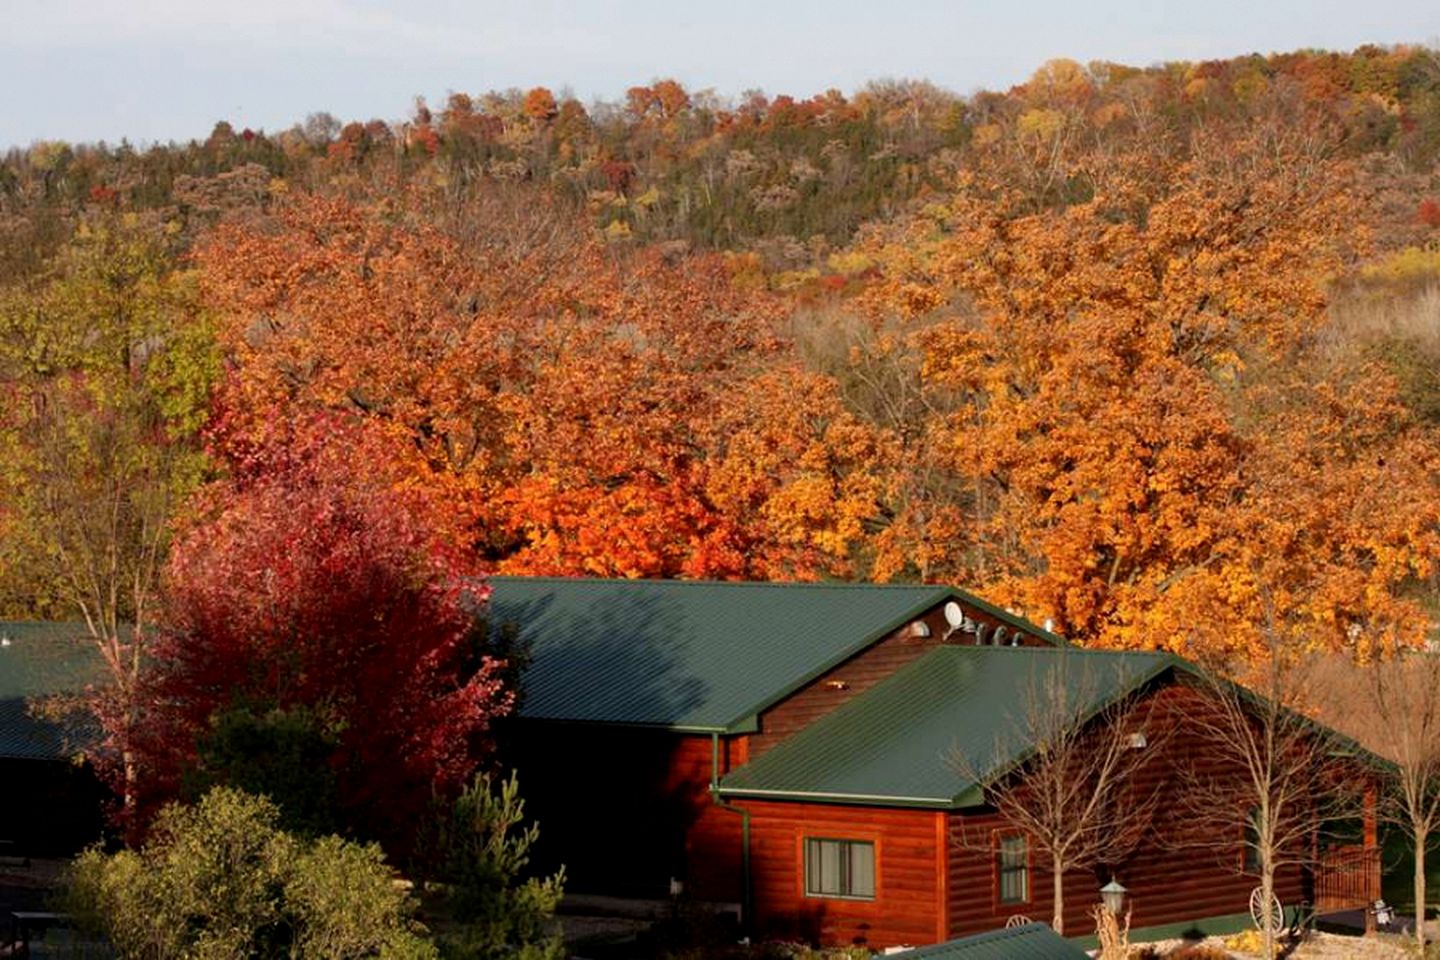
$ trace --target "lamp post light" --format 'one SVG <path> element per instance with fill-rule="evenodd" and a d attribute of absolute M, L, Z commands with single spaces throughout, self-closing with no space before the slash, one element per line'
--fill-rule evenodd
<path fill-rule="evenodd" d="M 1119 916 L 1124 905 L 1125 898 L 1128 892 L 1126 888 L 1112 877 L 1110 881 L 1100 889 L 1103 906 L 1113 916 Z"/>

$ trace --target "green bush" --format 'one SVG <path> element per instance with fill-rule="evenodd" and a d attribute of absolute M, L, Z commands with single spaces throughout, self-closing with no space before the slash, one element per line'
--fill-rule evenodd
<path fill-rule="evenodd" d="M 553 928 L 553 913 L 563 893 L 563 869 L 548 878 L 525 877 L 531 849 L 538 838 L 538 824 L 525 825 L 524 805 L 515 776 L 498 783 L 488 774 L 479 774 L 453 803 L 436 814 L 428 839 L 432 875 L 447 886 L 446 900 L 460 930 L 441 939 L 444 955 L 467 960 L 498 960 L 503 957 L 524 960 L 558 960 L 564 956 L 563 940 Z"/>
<path fill-rule="evenodd" d="M 271 801 L 230 788 L 215 788 L 194 806 L 172 806 L 161 812 L 151 836 L 142 849 L 107 855 L 93 848 L 76 860 L 71 872 L 66 905 L 86 928 L 107 938 L 123 960 L 234 960 L 241 958 L 290 958 L 294 960 L 346 960 L 367 957 L 419 960 L 438 956 L 412 917 L 414 905 L 405 891 L 398 887 L 378 847 L 358 845 L 335 837 L 306 842 L 279 829 L 279 810 Z"/>
<path fill-rule="evenodd" d="M 185 795 L 194 800 L 217 786 L 233 787 L 253 795 L 267 796 L 279 806 L 282 828 L 311 837 L 341 832 L 336 775 L 330 764 L 338 746 L 338 735 L 318 712 L 302 707 L 286 711 L 242 706 L 219 712 L 198 744 L 195 763 L 185 774 Z"/>

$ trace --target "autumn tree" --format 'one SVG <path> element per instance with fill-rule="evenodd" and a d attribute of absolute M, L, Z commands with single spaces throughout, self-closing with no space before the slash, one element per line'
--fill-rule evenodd
<path fill-rule="evenodd" d="M 554 119 L 559 112 L 554 96 L 546 87 L 536 87 L 527 92 L 523 106 L 524 113 L 530 118 L 540 121 L 548 121 Z"/>
<path fill-rule="evenodd" d="M 1302 138 L 1277 141 L 1201 140 L 1191 161 L 1169 168 L 1157 198 L 1131 219 L 1132 194 L 1121 189 L 1060 210 L 1035 211 L 1003 183 L 974 177 L 950 202 L 876 235 L 859 249 L 883 274 L 863 297 L 877 325 L 899 322 L 921 359 L 922 382 L 940 407 L 948 442 L 931 447 L 956 488 L 973 490 L 944 567 L 926 566 L 935 576 L 989 585 L 997 596 L 1086 640 L 1128 648 L 1173 645 L 1190 624 L 1222 619 L 1233 628 L 1214 632 L 1217 643 L 1235 643 L 1261 622 L 1260 583 L 1287 584 L 1277 602 L 1306 614 L 1329 643 L 1344 644 L 1356 629 L 1380 642 L 1413 641 L 1426 618 L 1405 587 L 1432 568 L 1435 439 L 1398 399 L 1395 380 L 1372 364 L 1341 361 L 1314 348 L 1329 323 L 1325 279 L 1352 263 L 1362 241 L 1346 165 Z M 874 562 L 877 576 L 907 575 L 926 548 L 911 536 L 889 538 Z M 895 508 L 889 526 L 901 532 L 924 529 Z"/>
<path fill-rule="evenodd" d="M 865 430 L 839 403 L 826 379 L 795 370 L 776 329 L 780 307 L 773 299 L 736 289 L 718 257 L 672 258 L 656 250 L 618 256 L 582 231 L 542 220 L 525 224 L 535 243 L 500 243 L 458 221 L 447 231 L 390 217 L 384 205 L 307 199 L 283 210 L 276 230 L 222 229 L 201 256 L 209 301 L 221 318 L 221 339 L 234 368 L 220 395 L 220 436 L 237 450 L 261 442 L 276 423 L 320 411 L 343 411 L 404 439 L 395 447 L 412 486 L 432 492 L 440 527 L 474 553 L 512 572 L 654 576 L 808 576 L 845 569 L 876 499 L 864 465 L 875 453 Z"/>
<path fill-rule="evenodd" d="M 1139 731 L 1158 744 L 1164 732 L 1147 723 L 1150 708 L 1136 696 L 1115 697 L 1129 667 L 1093 664 L 1083 653 L 1060 651 L 1032 671 L 1010 728 L 996 743 L 993 755 L 976 758 L 958 750 L 951 754 L 951 763 L 965 780 L 982 786 L 984 799 L 1006 825 L 1021 833 L 1049 861 L 1052 883 L 1052 928 L 1064 933 L 1065 874 L 1073 869 L 1122 863 L 1149 831 L 1159 799 L 1157 791 L 1147 791 L 1140 777 L 1153 750 L 1135 750 L 1130 738 Z M 1023 744 L 1026 756 L 1012 769 L 1018 744 Z M 975 845 L 989 853 L 990 839 L 982 836 Z"/>
<path fill-rule="evenodd" d="M 206 469 L 198 438 L 215 369 L 213 340 L 195 298 L 192 278 L 173 264 L 161 226 L 126 217 L 112 217 L 85 224 L 36 286 L 0 292 L 0 447 L 3 454 L 0 564 L 37 572 L 56 601 L 43 612 L 82 620 L 109 673 L 109 683 L 96 700 L 109 734 L 102 761 L 117 765 L 119 793 L 127 812 L 134 806 L 137 769 L 133 742 L 140 717 L 139 686 L 152 643 L 151 628 L 174 515 Z M 43 605 L 44 592 L 31 597 Z"/>
<path fill-rule="evenodd" d="M 509 711 L 513 695 L 502 683 L 503 670 L 477 626 L 487 591 L 424 523 L 425 512 L 402 492 L 352 468 L 355 460 L 379 461 L 385 448 L 339 418 L 313 421 L 286 445 L 253 452 L 249 462 L 232 464 L 232 478 L 206 488 L 197 507 L 202 517 L 177 541 L 169 562 L 164 616 L 147 681 L 145 761 L 149 767 L 148 801 L 173 796 L 187 767 L 216 758 L 196 748 L 217 720 L 235 707 L 319 717 L 334 742 L 327 758 L 344 824 L 403 852 L 418 818 L 435 794 L 452 795 L 487 756 L 489 721 Z M 225 783 L 224 770 L 210 781 Z"/>

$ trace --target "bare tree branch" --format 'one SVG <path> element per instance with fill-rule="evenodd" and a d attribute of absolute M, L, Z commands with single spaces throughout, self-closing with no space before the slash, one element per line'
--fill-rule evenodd
<path fill-rule="evenodd" d="M 1116 865 L 1128 857 L 1148 832 L 1158 805 L 1158 791 L 1144 788 L 1139 774 L 1156 751 L 1135 749 L 1134 735 L 1143 735 L 1150 749 L 1165 732 L 1150 723 L 1150 708 L 1141 697 L 1130 693 L 1107 705 L 1093 664 L 1076 662 L 1085 655 L 1060 652 L 1032 671 L 1009 734 L 997 740 L 993 755 L 980 763 L 958 750 L 952 753 L 951 765 L 965 778 L 981 786 L 986 801 L 1007 824 L 1023 834 L 1050 861 L 1053 887 L 1053 928 L 1064 932 L 1064 875 L 1067 870 L 1098 865 Z M 1019 746 L 1028 754 L 1018 767 L 1011 767 Z M 961 842 L 976 847 L 974 840 L 962 837 Z"/>

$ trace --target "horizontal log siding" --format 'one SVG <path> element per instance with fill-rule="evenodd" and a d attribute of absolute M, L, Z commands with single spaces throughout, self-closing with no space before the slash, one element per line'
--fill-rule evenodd
<path fill-rule="evenodd" d="M 1216 777 L 1238 776 L 1238 772 L 1206 758 L 1212 749 L 1181 722 L 1187 713 L 1203 708 L 1203 693 L 1190 687 L 1174 684 L 1152 693 L 1155 759 L 1144 770 L 1142 790 L 1161 790 L 1160 812 L 1147 838 L 1114 873 L 1128 889 L 1133 926 L 1139 928 L 1248 912 L 1250 892 L 1260 883 L 1257 875 L 1242 872 L 1243 837 L 1208 837 L 1204 823 L 1197 823 L 1173 797 L 1182 786 L 1177 770 L 1194 761 L 1203 772 Z M 1013 833 L 994 812 L 950 815 L 949 920 L 952 936 L 961 936 L 1002 926 L 1009 917 L 1018 914 L 1049 923 L 1053 912 L 1049 861 L 1039 849 L 1030 849 L 1030 902 L 1003 906 L 998 901 L 997 861 L 992 845 L 995 832 Z M 1065 932 L 1070 935 L 1092 934 L 1094 925 L 1088 911 L 1099 901 L 1098 888 L 1111 878 L 1108 869 L 1085 869 L 1068 871 L 1065 883 Z M 1277 874 L 1276 894 L 1287 907 L 1313 898 L 1313 892 L 1301 869 L 1291 866 Z M 1172 732 L 1162 738 L 1155 729 L 1163 724 Z"/>
<path fill-rule="evenodd" d="M 831 945 L 862 943 L 874 949 L 903 944 L 928 944 L 940 939 L 944 880 L 936 843 L 941 836 L 935 812 L 748 800 L 735 803 L 751 811 L 751 860 L 757 930 L 762 937 L 796 938 Z M 804 893 L 803 842 L 806 837 L 872 841 L 876 848 L 876 898 L 870 901 L 807 897 Z"/>
<path fill-rule="evenodd" d="M 785 738 L 809 725 L 847 701 L 857 696 L 943 642 L 942 638 L 948 628 L 941 606 L 928 611 L 921 619 L 929 626 L 931 635 L 924 638 L 912 637 L 908 623 L 760 714 L 759 733 L 752 737 L 750 747 L 753 756 L 759 756 Z M 967 615 L 985 624 L 991 633 L 1002 622 L 967 607 Z M 949 642 L 968 644 L 975 640 L 972 634 L 955 634 Z M 1024 645 L 1037 646 L 1045 644 L 1033 635 L 1024 634 Z"/>

